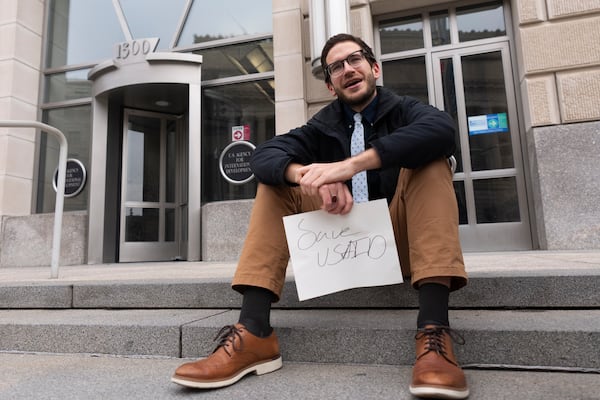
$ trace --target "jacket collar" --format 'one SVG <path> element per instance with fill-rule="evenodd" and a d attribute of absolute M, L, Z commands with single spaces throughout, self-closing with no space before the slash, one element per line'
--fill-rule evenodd
<path fill-rule="evenodd" d="M 346 128 L 347 122 L 344 115 L 344 104 L 341 100 L 336 99 L 316 114 L 308 123 L 313 124 L 326 134 L 334 136 L 342 135 L 346 137 Z M 372 123 L 375 124 L 389 112 L 397 103 L 400 97 L 390 90 L 378 86 L 376 89 L 378 94 L 377 97 L 377 105 Z"/>

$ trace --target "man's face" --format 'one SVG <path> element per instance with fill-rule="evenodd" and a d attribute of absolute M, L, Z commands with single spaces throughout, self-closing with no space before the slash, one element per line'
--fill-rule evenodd
<path fill-rule="evenodd" d="M 355 111 L 361 111 L 369 104 L 376 94 L 376 80 L 380 75 L 380 66 L 375 62 L 371 66 L 366 58 L 357 66 L 353 67 L 346 62 L 343 63 L 343 71 L 341 75 L 330 78 L 331 82 L 326 84 L 331 93 L 338 96 L 341 100 L 347 104 Z M 326 59 L 328 65 L 334 62 L 343 60 L 351 54 L 361 49 L 359 45 L 351 41 L 337 43 L 329 52 Z"/>

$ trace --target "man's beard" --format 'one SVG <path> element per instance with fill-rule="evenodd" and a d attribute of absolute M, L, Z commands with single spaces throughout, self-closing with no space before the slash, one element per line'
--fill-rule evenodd
<path fill-rule="evenodd" d="M 364 81 L 367 86 L 366 91 L 361 96 L 357 97 L 352 97 L 344 95 L 342 90 L 336 90 L 336 93 L 339 99 L 348 105 L 353 108 L 358 108 L 362 109 L 368 105 L 373 97 L 374 93 L 376 90 L 376 81 L 372 75 L 365 77 Z"/>

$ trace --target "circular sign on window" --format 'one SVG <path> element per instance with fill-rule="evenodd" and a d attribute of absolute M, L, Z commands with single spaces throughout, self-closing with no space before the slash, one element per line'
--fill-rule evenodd
<path fill-rule="evenodd" d="M 66 168 L 65 189 L 64 196 L 68 198 L 77 196 L 83 189 L 85 185 L 87 175 L 86 170 L 82 162 L 76 159 L 68 159 L 67 162 Z M 53 187 L 55 191 L 57 191 L 58 181 L 58 168 L 54 171 L 53 182 Z"/>
<path fill-rule="evenodd" d="M 230 183 L 235 184 L 243 184 L 252 180 L 254 176 L 250 167 L 250 159 L 256 146 L 251 143 L 246 141 L 235 141 L 226 146 L 220 156 L 219 165 L 222 176 Z"/>

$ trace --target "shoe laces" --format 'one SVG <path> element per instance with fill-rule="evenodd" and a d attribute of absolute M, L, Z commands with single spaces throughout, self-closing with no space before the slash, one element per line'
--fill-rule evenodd
<path fill-rule="evenodd" d="M 231 344 L 231 347 L 235 353 L 236 352 L 241 350 L 243 345 L 243 339 L 241 335 L 242 330 L 233 325 L 227 325 L 222 328 L 217 334 L 213 340 L 218 343 L 213 353 L 222 347 L 227 354 L 231 357 L 228 344 Z M 237 337 L 239 340 L 235 341 Z"/>
<path fill-rule="evenodd" d="M 453 342 L 462 345 L 466 344 L 464 338 L 457 332 L 446 326 L 433 326 L 435 327 L 430 327 L 418 329 L 415 339 L 420 341 L 424 336 L 426 341 L 425 346 L 425 351 L 416 358 L 419 359 L 431 351 L 433 351 L 445 358 L 449 362 L 455 365 L 457 365 L 455 361 L 449 358 L 444 339 L 444 336 L 447 334 Z"/>

